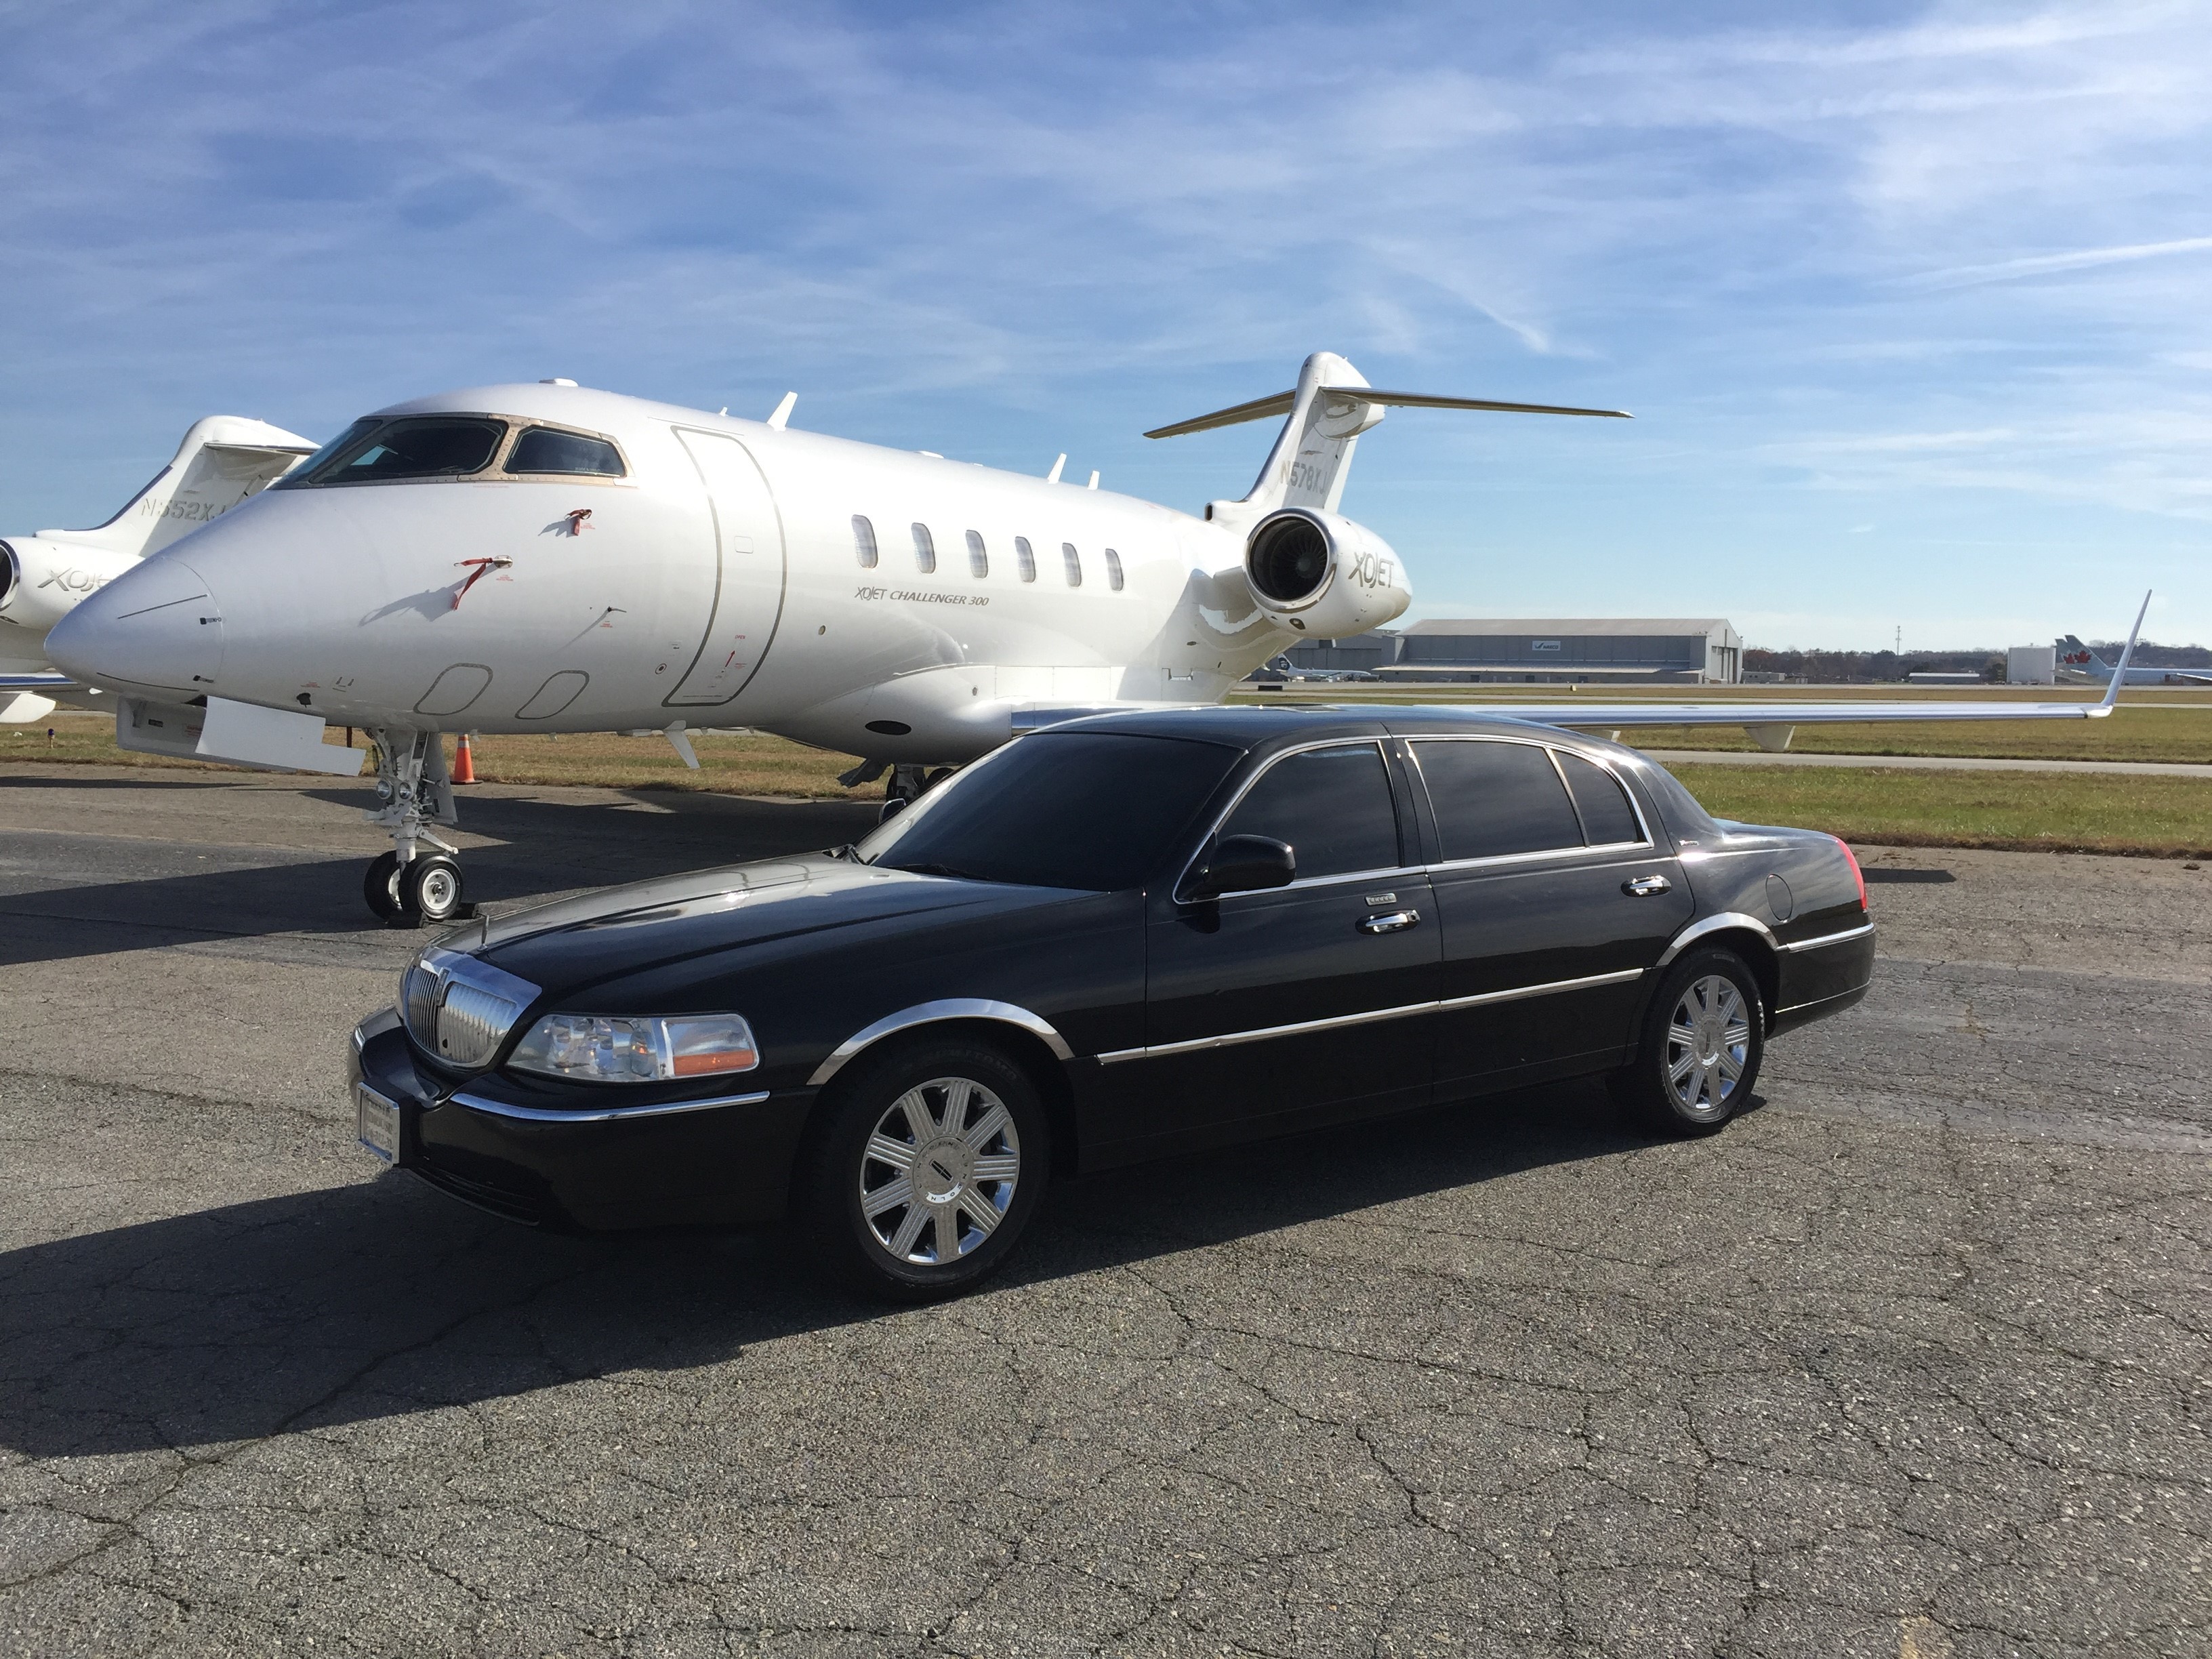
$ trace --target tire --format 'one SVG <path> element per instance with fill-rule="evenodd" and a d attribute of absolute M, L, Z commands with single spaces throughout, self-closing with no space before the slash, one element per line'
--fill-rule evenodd
<path fill-rule="evenodd" d="M 1670 966 L 1648 1009 L 1636 1059 L 1611 1080 L 1614 1097 L 1632 1118 L 1649 1129 L 1680 1138 L 1715 1133 L 1735 1115 L 1752 1095 L 1763 1058 L 1765 1012 L 1757 978 L 1740 957 L 1723 949 L 1695 951 Z"/>
<path fill-rule="evenodd" d="M 363 878 L 363 896 L 368 908 L 381 920 L 388 923 L 399 920 L 402 914 L 398 889 L 399 866 L 396 852 L 387 851 L 371 861 Z"/>
<path fill-rule="evenodd" d="M 403 869 L 398 878 L 398 895 L 403 914 L 420 923 L 440 925 L 463 918 L 468 912 L 465 900 L 463 876 L 457 860 L 444 854 L 434 854 L 410 860 Z"/>
<path fill-rule="evenodd" d="M 963 1293 L 993 1273 L 1011 1252 L 1037 1206 L 1052 1165 L 1049 1125 L 1036 1089 L 1024 1069 L 1000 1048 L 972 1037 L 924 1039 L 856 1060 L 833 1083 L 802 1153 L 793 1199 L 815 1260 L 832 1275 L 871 1296 L 905 1304 Z M 913 1173 L 918 1165 L 930 1173 L 926 1184 Z"/>

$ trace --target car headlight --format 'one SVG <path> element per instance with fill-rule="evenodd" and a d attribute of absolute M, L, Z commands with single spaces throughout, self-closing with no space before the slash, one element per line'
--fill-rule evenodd
<path fill-rule="evenodd" d="M 508 1064 L 520 1070 L 572 1079 L 612 1082 L 632 1082 L 690 1078 L 750 1070 L 760 1063 L 757 1042 L 746 1020 L 733 1014 L 704 1014 L 657 1018 L 615 1018 L 556 1013 L 541 1019 L 515 1048 Z"/>

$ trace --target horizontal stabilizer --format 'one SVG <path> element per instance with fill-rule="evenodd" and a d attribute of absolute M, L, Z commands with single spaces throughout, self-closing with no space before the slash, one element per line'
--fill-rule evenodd
<path fill-rule="evenodd" d="M 1328 400 L 1372 405 L 1530 413 L 1611 418 L 1633 418 L 1626 411 L 1386 391 L 1364 386 L 1326 386 L 1317 388 L 1319 397 Z M 1291 413 L 1298 394 L 1293 389 L 1145 433 L 1147 439 L 1160 439 L 1216 428 Z"/>

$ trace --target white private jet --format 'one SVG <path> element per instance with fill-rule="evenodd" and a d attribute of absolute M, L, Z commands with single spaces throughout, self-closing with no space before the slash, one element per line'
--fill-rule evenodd
<path fill-rule="evenodd" d="M 182 536 L 216 520 L 279 477 L 317 447 L 312 441 L 264 422 L 220 415 L 198 420 L 189 428 L 172 460 L 106 522 L 87 531 L 53 529 L 0 539 L 0 724 L 41 720 L 64 700 L 99 706 L 88 690 L 50 668 L 44 641 L 52 626 L 88 595 Z"/>
<path fill-rule="evenodd" d="M 1395 619 L 1412 599 L 1401 561 L 1381 538 L 1337 510 L 1355 443 L 1392 405 L 1595 416 L 1614 412 L 1376 390 L 1340 356 L 1316 353 L 1292 390 L 1154 431 L 1153 438 L 1286 416 L 1253 490 L 1194 515 L 1098 489 L 1019 475 L 790 429 L 793 393 L 762 423 L 551 382 L 477 388 L 399 404 L 361 419 L 281 484 L 106 586 L 52 631 L 50 654 L 82 683 L 114 688 L 123 745 L 289 769 L 354 775 L 362 756 L 323 742 L 326 720 L 368 728 L 377 740 L 379 822 L 395 844 L 369 866 L 363 894 L 380 915 L 438 921 L 463 912 L 460 866 L 433 827 L 456 822 L 441 733 L 663 730 L 689 762 L 688 726 L 743 725 L 866 758 L 849 784 L 894 771 L 892 793 L 918 791 L 925 767 L 963 764 L 1033 726 L 1121 707 L 1217 702 L 1253 669 L 1299 639 L 1352 635 Z M 1739 724 L 1770 738 L 1810 720 L 2069 718 L 2110 712 L 2075 704 L 1517 705 L 1499 712 L 1559 725 Z"/>

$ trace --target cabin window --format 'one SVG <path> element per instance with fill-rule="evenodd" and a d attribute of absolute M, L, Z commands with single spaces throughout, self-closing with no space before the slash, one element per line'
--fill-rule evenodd
<path fill-rule="evenodd" d="M 1031 544 L 1026 538 L 1018 537 L 1014 540 L 1019 579 L 1026 584 L 1036 580 L 1036 565 Z"/>
<path fill-rule="evenodd" d="M 969 529 L 965 535 L 971 575 L 977 579 L 988 578 L 989 568 L 988 557 L 984 541 L 979 532 Z"/>
<path fill-rule="evenodd" d="M 866 516 L 855 514 L 851 519 L 858 563 L 862 568 L 873 568 L 878 565 L 879 557 L 878 544 L 871 520 Z"/>
<path fill-rule="evenodd" d="M 1107 569 L 1109 589 L 1115 592 L 1124 591 L 1124 575 L 1121 563 L 1117 551 L 1110 547 L 1104 550 L 1104 559 Z"/>
<path fill-rule="evenodd" d="M 623 463 L 614 444 L 605 440 L 551 428 L 537 427 L 526 429 L 516 441 L 504 471 L 510 474 L 553 474 L 620 477 L 626 475 Z"/>
<path fill-rule="evenodd" d="M 917 569 L 923 574 L 931 574 L 936 570 L 936 556 L 933 536 L 926 525 L 917 522 L 911 526 L 915 545 Z"/>
<path fill-rule="evenodd" d="M 1063 543 L 1062 551 L 1067 586 L 1079 588 L 1083 583 L 1083 573 L 1079 554 L 1074 544 Z"/>

